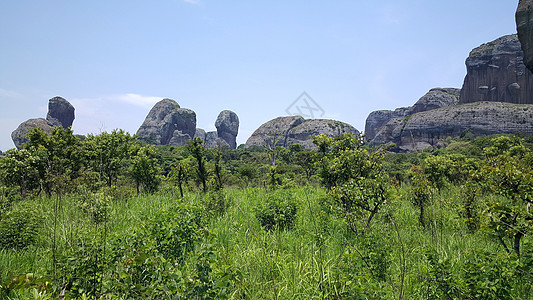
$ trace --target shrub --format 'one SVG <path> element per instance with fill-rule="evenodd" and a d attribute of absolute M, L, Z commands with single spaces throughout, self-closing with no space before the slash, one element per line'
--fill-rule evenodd
<path fill-rule="evenodd" d="M 266 201 L 255 208 L 255 214 L 261 225 L 263 227 L 267 230 L 272 230 L 277 229 L 281 231 L 285 230 L 289 230 L 293 228 L 296 220 L 297 207 L 296 202 L 290 192 L 284 190 L 280 190 L 272 193 L 267 196 Z"/>
<path fill-rule="evenodd" d="M 20 195 L 16 189 L 11 187 L 0 187 L 0 220 L 2 220 L 3 216 L 12 208 L 13 204 L 21 199 Z"/>
<path fill-rule="evenodd" d="M 15 249 L 19 250 L 35 244 L 37 240 L 40 221 L 37 213 L 31 209 L 23 207 L 25 208 L 15 209 L 5 214 L 0 221 L 0 248 L 5 249 Z"/>
<path fill-rule="evenodd" d="M 109 215 L 108 211 L 110 208 L 111 197 L 102 192 L 93 193 L 88 191 L 83 188 L 79 188 L 78 205 L 83 211 L 89 215 L 93 222 L 98 224 L 106 221 Z"/>
<path fill-rule="evenodd" d="M 179 204 L 159 214 L 149 221 L 146 226 L 146 235 L 152 238 L 155 246 L 155 249 L 167 259 L 181 260 L 186 253 L 194 248 L 194 243 L 202 238 L 203 229 L 202 212 L 200 209 L 181 204 Z"/>

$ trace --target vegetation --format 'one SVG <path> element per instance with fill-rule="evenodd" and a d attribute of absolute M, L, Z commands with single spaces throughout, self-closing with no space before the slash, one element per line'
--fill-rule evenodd
<path fill-rule="evenodd" d="M 0 299 L 533 299 L 533 212 L 530 205 L 533 200 L 533 142 L 528 137 L 512 136 L 448 139 L 448 146 L 429 153 L 395 154 L 365 144 L 361 136 L 315 137 L 316 151 L 293 146 L 287 149 L 272 144 L 251 149 L 205 149 L 201 140 L 195 139 L 183 147 L 145 145 L 124 131 L 118 130 L 81 139 L 69 129 L 56 128 L 50 136 L 38 129 L 29 132 L 29 142 L 20 149 L 8 150 L 0 160 Z"/>

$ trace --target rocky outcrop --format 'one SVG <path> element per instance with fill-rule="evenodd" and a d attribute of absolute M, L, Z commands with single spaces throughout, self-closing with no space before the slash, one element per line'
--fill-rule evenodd
<path fill-rule="evenodd" d="M 460 93 L 458 106 L 456 106 L 458 90 L 444 89 L 431 91 L 423 97 L 405 115 L 405 108 L 393 113 L 373 112 L 368 116 L 366 132 L 374 144 L 396 144 L 396 151 L 419 151 L 429 147 L 437 147 L 442 143 L 441 139 L 460 136 L 464 131 L 471 131 L 474 135 L 495 134 L 532 133 L 533 107 L 533 76 L 523 63 L 523 53 L 517 35 L 507 35 L 473 49 L 466 61 L 467 73 Z M 517 11 L 517 21 L 522 18 Z"/>
<path fill-rule="evenodd" d="M 148 143 L 159 145 L 183 146 L 192 138 L 197 137 L 204 141 L 204 147 L 209 148 L 228 147 L 236 149 L 236 137 L 238 133 L 239 123 L 238 117 L 234 112 L 227 110 L 222 111 L 219 115 L 215 123 L 217 131 L 208 132 L 206 133 L 204 129 L 196 128 L 196 113 L 192 110 L 180 107 L 178 103 L 171 99 L 163 99 L 154 105 L 148 114 L 145 120 L 137 132 L 137 136 Z"/>
<path fill-rule="evenodd" d="M 446 137 L 456 137 L 468 131 L 477 136 L 491 134 L 511 134 L 520 132 L 529 134 L 533 134 L 533 105 L 525 105 L 496 102 L 477 102 L 468 104 L 447 107 L 414 114 L 408 118 L 391 120 L 380 132 L 375 139 L 375 143 L 396 143 L 398 151 L 420 151 L 430 147 L 438 146 Z"/>
<path fill-rule="evenodd" d="M 146 142 L 158 145 L 176 145 L 174 146 L 184 145 L 186 141 L 194 137 L 196 130 L 196 113 L 189 109 L 181 108 L 177 102 L 171 99 L 163 99 L 154 105 L 148 114 L 143 123 L 137 131 L 137 135 Z"/>
<path fill-rule="evenodd" d="M 215 123 L 215 127 L 217 128 L 217 136 L 222 140 L 226 142 L 232 149 L 236 149 L 236 138 L 238 133 L 239 125 L 239 119 L 236 113 L 229 110 L 223 110 L 218 116 Z"/>
<path fill-rule="evenodd" d="M 458 104 L 461 90 L 456 88 L 434 88 L 429 91 L 423 96 L 411 107 L 409 111 L 409 115 L 420 112 L 429 111 L 435 109 L 457 105 Z"/>
<path fill-rule="evenodd" d="M 202 128 L 197 128 L 195 132 L 194 138 L 195 137 L 197 137 L 204 141 L 206 140 L 206 134 L 205 130 L 201 129 Z"/>
<path fill-rule="evenodd" d="M 339 121 L 323 119 L 312 119 L 306 120 L 300 116 L 289 116 L 287 117 L 279 117 L 262 124 L 250 137 L 246 142 L 245 147 L 260 146 L 271 146 L 275 144 L 277 146 L 287 147 L 293 144 L 299 144 L 308 149 L 316 147 L 312 142 L 313 135 L 324 134 L 328 136 L 337 136 L 346 133 L 352 133 L 357 134 L 358 132 L 353 126 Z"/>
<path fill-rule="evenodd" d="M 386 125 L 388 131 L 392 130 L 391 127 L 398 122 L 396 119 L 402 119 L 416 113 L 449 106 L 455 105 L 458 103 L 459 99 L 460 90 L 455 88 L 434 88 L 429 91 L 416 102 L 413 106 L 398 108 L 393 111 L 381 110 L 370 113 L 366 120 L 365 129 L 366 138 L 370 140 L 375 140 L 378 133 Z M 379 140 L 374 142 L 380 144 L 383 143 Z M 392 120 L 394 120 L 391 124 L 387 124 Z M 382 134 L 380 138 L 384 138 Z"/>
<path fill-rule="evenodd" d="M 19 148 L 24 143 L 28 142 L 27 134 L 31 130 L 38 127 L 42 128 L 45 133 L 50 134 L 56 126 L 55 124 L 43 118 L 38 118 L 34 119 L 30 119 L 22 123 L 12 132 L 11 137 L 16 147 Z"/>
<path fill-rule="evenodd" d="M 460 97 L 460 104 L 471 103 L 481 101 L 487 101 L 504 102 L 520 104 L 533 104 L 533 78 L 532 74 L 525 66 L 523 62 L 523 53 L 517 35 L 507 35 L 473 49 L 466 60 L 467 74 L 464 81 Z"/>
<path fill-rule="evenodd" d="M 359 134 L 359 132 L 352 126 L 346 123 L 334 120 L 322 119 L 311 119 L 305 120 L 302 123 L 288 131 L 287 137 L 285 143 L 285 148 L 293 144 L 301 144 L 304 148 L 309 149 L 315 148 L 312 137 L 315 135 L 324 134 L 331 137 L 339 136 L 345 133 Z"/>
<path fill-rule="evenodd" d="M 68 101 L 61 97 L 55 97 L 49 100 L 48 108 L 48 112 L 46 118 L 50 122 L 54 124 L 54 126 L 61 126 L 65 128 L 71 127 L 75 118 L 75 109 L 72 104 L 68 102 Z"/>
<path fill-rule="evenodd" d="M 44 132 L 50 134 L 55 127 L 61 126 L 65 128 L 71 127 L 75 118 L 75 109 L 68 101 L 61 97 L 57 96 L 49 100 L 47 116 L 46 119 L 42 118 L 30 119 L 20 124 L 17 129 L 14 130 L 11 135 L 13 142 L 18 149 L 22 144 L 27 142 L 28 140 L 26 136 L 31 129 L 39 127 L 43 129 Z"/>
<path fill-rule="evenodd" d="M 367 139 L 372 140 L 374 139 L 376 135 L 382 127 L 386 125 L 390 120 L 398 118 L 403 118 L 409 115 L 410 107 L 397 108 L 397 109 L 393 111 L 389 110 L 380 110 L 371 112 L 367 118 L 365 124 L 365 134 Z"/>
<path fill-rule="evenodd" d="M 533 0 L 520 0 L 518 6 L 517 11 L 515 16 L 517 28 L 518 36 L 519 40 L 521 44 L 521 48 L 524 54 L 523 62 L 530 71 L 533 72 Z"/>
<path fill-rule="evenodd" d="M 244 147 L 259 146 L 265 146 L 267 142 L 272 145 L 276 144 L 280 146 L 287 147 L 286 141 L 289 131 L 295 127 L 301 124 L 305 119 L 300 116 L 289 116 L 285 117 L 279 117 L 269 121 L 263 124 L 258 128 L 254 132 L 247 140 Z"/>

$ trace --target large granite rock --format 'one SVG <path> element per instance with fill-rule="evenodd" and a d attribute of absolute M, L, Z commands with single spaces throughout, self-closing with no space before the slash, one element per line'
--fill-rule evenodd
<path fill-rule="evenodd" d="M 438 146 L 446 137 L 456 137 L 468 131 L 476 136 L 492 134 L 511 134 L 521 132 L 533 135 L 533 105 L 525 105 L 496 102 L 477 102 L 467 104 L 447 107 L 414 114 L 408 118 L 391 120 L 378 134 L 375 139 L 375 143 L 394 143 L 398 146 L 397 151 L 420 151 L 430 147 Z"/>
<path fill-rule="evenodd" d="M 399 118 L 403 118 L 409 115 L 410 111 L 410 107 L 401 107 L 393 111 L 389 110 L 380 110 L 371 112 L 367 118 L 365 124 L 365 134 L 367 139 L 373 140 L 380 129 L 388 123 L 392 119 Z"/>
<path fill-rule="evenodd" d="M 460 90 L 455 88 L 433 88 L 423 96 L 411 107 L 404 107 L 398 108 L 393 111 L 381 110 L 370 113 L 366 120 L 365 129 L 366 138 L 370 140 L 375 140 L 377 133 L 385 126 L 391 127 L 393 123 L 394 125 L 397 121 L 392 122 L 392 124 L 387 124 L 392 120 L 405 118 L 415 113 L 455 105 L 458 103 L 459 99 Z M 374 142 L 380 144 L 383 142 L 379 140 Z"/>
<path fill-rule="evenodd" d="M 279 117 L 262 124 L 250 137 L 245 143 L 245 147 L 273 145 L 287 147 L 293 144 L 299 144 L 308 149 L 316 147 L 312 142 L 313 135 L 324 134 L 328 136 L 337 136 L 346 133 L 352 133 L 357 134 L 358 132 L 353 126 L 339 121 L 322 119 L 312 119 L 306 120 L 300 116 L 290 116 L 286 117 Z"/>
<path fill-rule="evenodd" d="M 197 128 L 195 132 L 195 133 L 194 137 L 196 138 L 197 137 L 204 141 L 206 140 L 206 133 L 204 129 L 198 128 Z"/>
<path fill-rule="evenodd" d="M 517 35 L 507 35 L 473 49 L 466 61 L 467 72 L 459 98 L 459 104 L 456 106 L 458 90 L 447 89 L 443 90 L 432 90 L 411 107 L 406 114 L 374 112 L 368 116 L 366 132 L 374 144 L 396 144 L 396 151 L 419 151 L 429 147 L 438 147 L 446 137 L 458 137 L 467 130 L 475 135 L 492 134 L 510 134 L 522 132 L 532 133 L 533 105 L 533 75 L 523 64 L 523 53 Z M 523 17 L 517 11 L 517 23 Z M 399 111 L 405 113 L 405 108 Z"/>
<path fill-rule="evenodd" d="M 71 127 L 75 118 L 75 109 L 68 101 L 61 97 L 57 96 L 49 100 L 48 111 L 46 119 L 42 118 L 30 119 L 22 123 L 13 131 L 11 136 L 14 143 L 17 148 L 28 141 L 26 135 L 31 129 L 39 127 L 43 129 L 44 132 L 50 134 L 55 127 L 61 126 L 65 128 Z"/>
<path fill-rule="evenodd" d="M 315 135 L 324 134 L 331 137 L 339 136 L 345 133 L 359 134 L 359 132 L 352 126 L 346 123 L 334 120 L 324 119 L 308 119 L 310 120 L 305 120 L 300 124 L 288 131 L 285 143 L 285 148 L 293 144 L 299 144 L 308 149 L 312 149 L 316 147 L 313 143 L 312 137 Z"/>
<path fill-rule="evenodd" d="M 264 146 L 267 142 L 272 145 L 274 144 L 285 147 L 288 146 L 286 143 L 288 132 L 293 128 L 302 123 L 305 119 L 300 116 L 289 116 L 285 117 L 279 117 L 269 121 L 263 124 L 258 128 L 254 132 L 247 140 L 244 147 L 259 146 Z"/>
<path fill-rule="evenodd" d="M 467 72 L 461 92 L 460 99 L 460 104 L 471 103 L 481 101 L 487 101 L 504 102 L 522 104 L 533 104 L 533 79 L 532 74 L 525 66 L 523 62 L 523 53 L 517 35 L 507 35 L 473 49 L 466 61 Z"/>
<path fill-rule="evenodd" d="M 423 96 L 410 108 L 409 115 L 415 113 L 427 111 L 440 108 L 457 105 L 459 101 L 460 93 L 461 90 L 456 88 L 434 88 L 429 91 Z"/>
<path fill-rule="evenodd" d="M 239 125 L 239 119 L 236 113 L 232 111 L 228 110 L 223 110 L 218 116 L 215 123 L 215 127 L 217 128 L 217 134 L 219 138 L 227 143 L 232 149 L 236 149 L 236 138 L 238 133 Z"/>
<path fill-rule="evenodd" d="M 43 118 L 38 118 L 34 119 L 30 119 L 22 123 L 12 132 L 11 136 L 14 143 L 18 149 L 24 143 L 28 142 L 27 135 L 29 131 L 35 128 L 40 127 L 45 133 L 50 134 L 56 126 L 55 124 Z"/>
<path fill-rule="evenodd" d="M 533 72 L 533 0 L 520 0 L 518 6 L 517 11 L 515 16 L 517 28 L 518 36 L 521 44 L 521 48 L 524 53 L 523 61 L 526 66 L 529 70 Z"/>
<path fill-rule="evenodd" d="M 183 144 L 194 136 L 196 131 L 196 116 L 195 112 L 189 109 L 181 108 L 177 102 L 171 99 L 163 99 L 154 105 L 148 114 L 143 123 L 137 131 L 139 137 L 147 142 L 158 145 L 165 145 L 169 144 L 178 146 Z"/>
<path fill-rule="evenodd" d="M 48 108 L 48 112 L 46 118 L 50 122 L 54 124 L 54 126 L 61 126 L 65 128 L 71 127 L 75 118 L 75 108 L 68 101 L 61 97 L 55 97 L 49 100 Z"/>

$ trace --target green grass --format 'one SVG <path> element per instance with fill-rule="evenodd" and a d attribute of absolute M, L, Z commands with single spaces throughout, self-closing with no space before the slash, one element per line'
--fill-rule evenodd
<path fill-rule="evenodd" d="M 256 188 L 237 189 L 231 188 L 225 190 L 225 197 L 231 204 L 223 215 L 205 216 L 210 234 L 196 244 L 196 252 L 211 248 L 216 254 L 215 266 L 220 269 L 227 268 L 238 270 L 240 277 L 234 281 L 229 298 L 246 299 L 333 299 L 336 292 L 349 291 L 355 285 L 371 290 L 381 289 L 386 292 L 380 296 L 398 298 L 401 290 L 405 299 L 432 299 L 427 292 L 430 282 L 428 255 L 433 253 L 443 260 L 449 261 L 450 272 L 461 272 L 465 254 L 474 249 L 482 249 L 495 253 L 503 253 L 503 249 L 492 236 L 482 230 L 470 233 L 457 211 L 460 207 L 460 189 L 454 188 L 434 194 L 431 205 L 427 209 L 428 226 L 423 229 L 418 222 L 418 213 L 402 188 L 391 198 L 373 223 L 370 230 L 377 240 L 387 246 L 382 249 L 390 262 L 385 282 L 359 277 L 359 273 L 369 274 L 367 268 L 357 252 L 367 252 L 371 249 L 357 248 L 359 238 L 349 230 L 345 223 L 334 215 L 325 213 L 321 206 L 321 199 L 327 196 L 326 190 L 314 187 L 304 187 L 290 189 L 298 203 L 297 221 L 294 229 L 283 231 L 265 231 L 254 216 L 254 208 L 266 199 L 267 190 Z M 33 206 L 43 218 L 37 244 L 22 250 L 0 250 L 0 274 L 3 287 L 14 276 L 32 273 L 37 277 L 52 279 L 53 246 L 55 237 L 56 253 L 68 255 L 86 236 L 107 234 L 108 240 L 131 234 L 148 219 L 180 203 L 188 203 L 199 207 L 205 195 L 189 191 L 182 200 L 167 191 L 152 195 L 141 195 L 127 200 L 116 200 L 111 203 L 105 232 L 103 224 L 94 224 L 85 212 L 78 207 L 75 197 L 67 196 L 60 199 L 57 220 L 54 211 L 55 198 L 49 199 L 45 197 L 24 201 Z M 198 258 L 190 253 L 179 268 L 183 272 L 193 272 Z M 10 292 L 13 299 L 30 294 L 29 289 Z M 349 275 L 349 266 L 356 266 Z M 366 297 L 371 299 L 373 294 L 369 293 Z M 15 208 L 25 203 L 17 203 Z"/>

